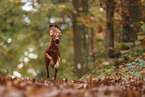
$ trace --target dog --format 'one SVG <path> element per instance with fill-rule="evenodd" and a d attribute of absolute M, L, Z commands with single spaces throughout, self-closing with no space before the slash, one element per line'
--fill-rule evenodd
<path fill-rule="evenodd" d="M 55 69 L 54 80 L 56 80 L 58 70 L 60 62 L 60 43 L 63 32 L 62 31 L 57 25 L 50 25 L 49 30 L 49 35 L 53 38 L 48 42 L 45 52 L 45 57 L 44 55 L 46 69 L 47 73 L 47 78 L 51 77 L 49 75 L 49 65 L 50 63 L 51 67 Z"/>

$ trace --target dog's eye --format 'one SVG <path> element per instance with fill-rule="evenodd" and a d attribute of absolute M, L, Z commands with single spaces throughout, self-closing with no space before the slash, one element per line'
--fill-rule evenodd
<path fill-rule="evenodd" d="M 52 37 L 57 37 L 55 35 Z"/>
<path fill-rule="evenodd" d="M 61 35 L 57 36 L 60 37 L 60 36 Z"/>

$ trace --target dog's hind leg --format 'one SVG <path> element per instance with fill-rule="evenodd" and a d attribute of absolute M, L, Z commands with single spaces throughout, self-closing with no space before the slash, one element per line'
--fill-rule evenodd
<path fill-rule="evenodd" d="M 56 80 L 58 69 L 55 69 L 54 81 L 55 80 Z"/>
<path fill-rule="evenodd" d="M 46 56 L 45 54 L 45 63 L 47 75 L 47 78 L 51 77 L 49 75 L 49 65 L 50 61 L 49 60 Z"/>

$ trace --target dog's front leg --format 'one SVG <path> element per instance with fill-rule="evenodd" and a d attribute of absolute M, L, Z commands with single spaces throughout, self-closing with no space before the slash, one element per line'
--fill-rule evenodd
<path fill-rule="evenodd" d="M 56 69 L 60 68 L 59 67 L 60 61 L 60 57 L 59 57 L 54 67 Z"/>
<path fill-rule="evenodd" d="M 54 62 L 51 56 L 47 53 L 46 54 L 47 57 L 50 61 L 50 65 L 53 66 L 54 64 Z"/>
<path fill-rule="evenodd" d="M 60 61 L 60 57 L 59 57 L 54 67 L 55 71 L 54 80 L 56 80 L 58 70 Z"/>

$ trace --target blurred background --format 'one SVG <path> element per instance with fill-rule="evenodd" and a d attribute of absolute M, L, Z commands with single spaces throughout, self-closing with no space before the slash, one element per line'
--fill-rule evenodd
<path fill-rule="evenodd" d="M 145 73 L 145 48 L 144 50 L 145 44 L 145 15 L 144 10 L 145 4 L 144 0 L 0 0 L 0 66 L 0 74 L 9 76 L 13 78 L 17 77 L 20 78 L 30 77 L 35 78 L 46 78 L 46 72 L 44 60 L 44 53 L 48 42 L 51 38 L 49 35 L 49 25 L 57 25 L 63 30 L 63 34 L 61 42 L 61 61 L 59 70 L 58 75 L 58 79 L 66 78 L 71 79 L 85 78 L 94 77 L 100 78 L 105 76 L 122 76 L 128 78 L 128 75 L 132 75 L 132 77 L 138 78 L 142 78 Z M 53 77 L 54 71 L 50 66 L 50 76 Z"/>

